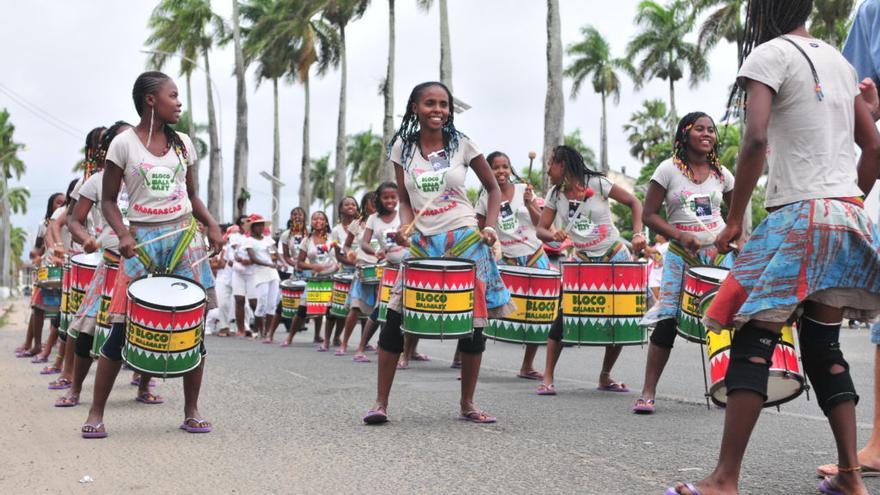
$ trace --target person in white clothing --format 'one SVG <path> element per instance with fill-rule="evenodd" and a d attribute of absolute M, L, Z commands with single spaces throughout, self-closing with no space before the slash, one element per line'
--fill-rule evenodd
<path fill-rule="evenodd" d="M 245 224 L 245 230 L 250 233 L 250 237 L 244 247 L 253 269 L 252 282 L 256 304 L 254 309 L 255 327 L 260 338 L 267 338 L 269 321 L 265 318 L 273 313 L 280 296 L 279 289 L 280 278 L 277 271 L 275 244 L 273 239 L 265 234 L 271 223 L 258 214 L 251 214 Z"/>

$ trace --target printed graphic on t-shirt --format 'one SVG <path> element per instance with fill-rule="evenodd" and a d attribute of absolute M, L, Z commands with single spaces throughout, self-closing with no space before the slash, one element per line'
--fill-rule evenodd
<path fill-rule="evenodd" d="M 393 229 L 389 229 L 384 232 L 383 237 L 386 248 L 388 248 L 396 246 L 396 235 L 397 231 Z"/>
<path fill-rule="evenodd" d="M 595 227 L 595 225 L 592 220 L 592 215 L 577 214 L 573 219 L 571 230 L 582 237 L 588 237 Z"/>
<path fill-rule="evenodd" d="M 498 227 L 503 231 L 512 233 L 516 231 L 518 226 L 518 220 L 509 201 L 503 201 L 500 206 Z"/>
<path fill-rule="evenodd" d="M 185 187 L 176 181 L 176 171 L 163 166 L 149 164 L 142 161 L 136 168 L 143 178 L 143 186 L 149 196 L 155 199 L 164 200 L 173 205 L 166 208 L 158 208 L 148 207 L 135 202 L 130 206 L 138 212 L 154 215 L 165 215 L 177 212 L 184 207 L 180 204 L 173 204 L 185 197 L 186 193 Z"/>
<path fill-rule="evenodd" d="M 429 162 L 430 162 L 434 171 L 438 171 L 446 169 L 450 167 L 450 163 L 447 154 L 445 150 L 440 150 L 429 154 L 427 157 Z"/>
<path fill-rule="evenodd" d="M 414 182 L 420 193 L 427 195 L 432 195 L 439 194 L 445 187 L 445 182 L 447 170 L 435 171 L 424 171 L 420 169 L 416 169 L 415 172 Z"/>
<path fill-rule="evenodd" d="M 711 197 L 707 194 L 695 194 L 690 197 L 689 201 L 692 210 L 697 217 L 702 220 L 707 219 L 711 219 L 713 215 Z"/>
<path fill-rule="evenodd" d="M 569 200 L 568 216 L 568 220 L 571 221 L 574 217 L 580 207 L 581 202 L 577 201 Z"/>

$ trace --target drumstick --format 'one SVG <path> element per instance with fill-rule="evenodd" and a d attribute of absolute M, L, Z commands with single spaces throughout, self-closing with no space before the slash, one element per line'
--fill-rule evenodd
<path fill-rule="evenodd" d="M 191 227 L 188 224 L 188 226 L 178 229 L 145 241 L 140 243 L 135 246 L 135 249 L 139 248 L 152 243 L 172 236 L 187 230 Z"/>
<path fill-rule="evenodd" d="M 536 152 L 534 151 L 529 151 L 528 156 L 530 161 L 529 164 L 528 173 L 526 179 L 526 181 L 527 185 L 531 186 L 530 179 L 531 181 L 531 176 L 533 165 L 534 160 L 536 156 Z"/>
<path fill-rule="evenodd" d="M 207 260 L 218 253 L 212 251 L 190 264 L 191 268 L 195 268 L 198 265 Z"/>
<path fill-rule="evenodd" d="M 704 230 L 712 235 L 713 241 L 718 238 L 714 233 L 712 233 L 701 219 L 695 214 L 693 216 L 695 219 Z M 737 244 L 731 242 L 728 245 L 730 248 L 738 251 L 739 249 Z"/>

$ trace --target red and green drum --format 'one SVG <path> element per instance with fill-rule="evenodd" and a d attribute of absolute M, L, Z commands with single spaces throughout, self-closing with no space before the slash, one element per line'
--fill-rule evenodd
<path fill-rule="evenodd" d="M 101 253 L 82 253 L 72 256 L 70 260 L 71 266 L 70 285 L 70 289 L 67 302 L 68 310 L 69 322 L 72 322 L 78 312 L 101 259 Z M 79 333 L 69 326 L 67 332 L 70 337 L 76 339 Z"/>
<path fill-rule="evenodd" d="M 119 254 L 111 250 L 105 250 L 103 254 L 103 260 L 105 272 L 103 283 L 99 308 L 96 319 L 96 324 L 91 353 L 93 357 L 98 357 L 103 346 L 109 335 L 111 327 L 111 323 L 109 313 L 109 308 L 113 293 L 119 268 L 120 258 Z"/>
<path fill-rule="evenodd" d="M 303 295 L 306 289 L 306 282 L 302 281 L 288 280 L 281 281 L 280 285 L 282 312 L 282 317 L 291 319 L 296 316 Z"/>
<path fill-rule="evenodd" d="M 699 343 L 706 343 L 706 329 L 702 323 L 703 313 L 701 308 L 703 296 L 711 291 L 717 290 L 730 271 L 726 268 L 711 266 L 697 266 L 688 269 L 684 276 L 679 316 L 677 322 L 677 333 L 687 340 Z"/>
<path fill-rule="evenodd" d="M 475 264 L 472 260 L 439 258 L 421 258 L 403 261 L 403 302 L 402 327 L 405 332 L 425 338 L 466 338 L 471 336 L 473 331 L 473 322 L 475 273 Z"/>
<path fill-rule="evenodd" d="M 330 311 L 330 315 L 340 318 L 344 318 L 348 315 L 348 310 L 346 305 L 353 280 L 353 275 L 346 275 L 338 274 L 333 277 L 333 284 Z"/>
<path fill-rule="evenodd" d="M 399 265 L 384 264 L 386 265 L 382 265 L 382 278 L 379 296 L 378 311 L 377 321 L 380 323 L 384 323 L 387 319 L 387 310 L 390 299 L 390 295 L 397 280 L 399 272 Z"/>
<path fill-rule="evenodd" d="M 330 307 L 333 287 L 333 279 L 330 277 L 315 277 L 307 281 L 306 298 L 307 317 L 314 318 L 324 316 Z"/>
<path fill-rule="evenodd" d="M 515 266 L 499 266 L 501 277 L 506 287 L 511 294 L 511 302 L 517 307 L 514 312 L 500 319 L 492 319 L 484 330 L 486 337 L 500 341 L 524 344 L 546 344 L 551 325 L 557 317 L 559 309 L 559 298 L 561 286 L 559 272 L 529 267 Z"/>

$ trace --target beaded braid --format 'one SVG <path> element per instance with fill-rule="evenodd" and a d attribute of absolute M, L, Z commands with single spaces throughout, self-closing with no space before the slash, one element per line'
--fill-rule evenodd
<path fill-rule="evenodd" d="M 573 147 L 566 145 L 559 145 L 554 148 L 551 154 L 552 161 L 562 163 L 564 168 L 564 172 L 574 177 L 578 180 L 586 187 L 588 187 L 589 179 L 593 177 L 605 177 L 605 174 L 590 169 L 586 164 L 581 154 Z M 562 189 L 561 184 L 554 187 L 551 193 L 557 192 Z M 603 197 L 605 196 L 602 183 L 600 180 L 600 191 Z"/>
<path fill-rule="evenodd" d="M 388 146 L 387 151 L 389 158 L 392 147 L 399 138 L 402 143 L 402 155 L 401 160 L 404 165 L 411 160 L 417 147 L 420 134 L 420 127 L 417 114 L 412 109 L 417 103 L 425 89 L 434 86 L 441 87 L 447 94 L 450 107 L 448 117 L 442 128 L 445 153 L 450 157 L 458 150 L 460 138 L 467 137 L 455 128 L 454 123 L 453 97 L 451 91 L 441 82 L 432 81 L 419 84 L 414 87 L 409 97 L 401 124 Z"/>
<path fill-rule="evenodd" d="M 369 191 L 363 195 L 360 203 L 358 220 L 361 225 L 365 224 L 367 220 L 367 206 L 371 201 L 375 207 L 378 202 L 378 197 L 377 193 L 373 191 Z"/>
<path fill-rule="evenodd" d="M 679 122 L 675 136 L 673 147 L 673 162 L 680 171 L 692 182 L 694 182 L 694 177 L 693 172 L 688 163 L 687 151 L 688 147 L 687 142 L 689 133 L 697 120 L 704 117 L 712 121 L 712 125 L 715 126 L 714 120 L 708 114 L 701 112 L 693 112 L 684 116 Z M 707 156 L 707 160 L 710 166 L 711 174 L 723 183 L 724 179 L 718 155 L 719 144 L 717 138 L 714 146 Z"/>
<path fill-rule="evenodd" d="M 103 166 L 110 144 L 119 132 L 122 127 L 131 127 L 131 125 L 124 121 L 120 120 L 111 125 L 104 133 L 99 143 L 96 157 L 98 162 Z"/>
<path fill-rule="evenodd" d="M 85 144 L 84 179 L 87 179 L 95 173 L 99 160 L 99 152 L 100 142 L 102 138 L 102 134 L 107 128 L 100 126 L 91 130 L 86 137 Z"/>

